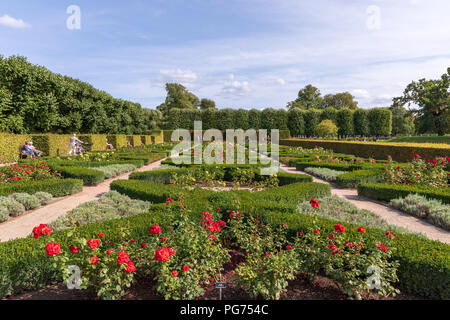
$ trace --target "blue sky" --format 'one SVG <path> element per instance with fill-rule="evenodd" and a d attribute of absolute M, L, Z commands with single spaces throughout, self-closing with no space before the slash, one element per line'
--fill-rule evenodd
<path fill-rule="evenodd" d="M 154 108 L 165 99 L 164 82 L 180 82 L 200 98 L 214 99 L 219 107 L 248 108 L 282 107 L 295 98 L 299 89 L 310 83 L 318 87 L 323 94 L 348 91 L 355 95 L 361 107 L 388 106 L 394 96 L 400 95 L 409 82 L 422 78 L 438 78 L 450 65 L 450 1 L 446 0 L 246 0 L 131 0 L 125 1 L 3 0 L 0 4 L 0 54 L 7 56 L 17 54 L 27 56 L 30 62 L 44 66 L 55 72 L 83 80 L 117 97 L 141 103 L 145 107 Z M 81 10 L 81 30 L 70 30 L 66 27 L 67 9 L 71 5 L 77 5 Z"/>

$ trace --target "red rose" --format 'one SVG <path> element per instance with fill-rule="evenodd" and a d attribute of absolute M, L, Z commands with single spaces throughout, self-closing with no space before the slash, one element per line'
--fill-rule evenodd
<path fill-rule="evenodd" d="M 136 271 L 136 266 L 135 268 L 134 262 L 130 261 L 129 260 L 124 270 L 127 272 L 132 273 Z"/>
<path fill-rule="evenodd" d="M 108 251 L 107 249 L 107 255 L 109 256 L 114 250 L 113 249 L 109 249 Z"/>
<path fill-rule="evenodd" d="M 189 266 L 187 265 L 186 264 L 183 268 L 183 271 L 187 272 L 189 270 Z"/>
<path fill-rule="evenodd" d="M 380 245 L 376 247 L 381 250 L 382 250 L 386 253 L 388 251 L 387 247 L 382 244 L 380 244 Z"/>
<path fill-rule="evenodd" d="M 294 248 L 292 246 L 288 245 L 287 245 L 285 249 L 287 250 L 291 250 Z"/>
<path fill-rule="evenodd" d="M 75 254 L 78 253 L 79 249 L 78 247 L 75 248 L 72 244 L 69 248 L 71 252 Z"/>
<path fill-rule="evenodd" d="M 157 249 L 155 252 L 154 260 L 162 262 L 171 260 L 170 259 L 170 256 L 174 253 L 171 248 L 160 248 L 162 249 Z"/>
<path fill-rule="evenodd" d="M 33 235 L 35 239 L 39 238 L 41 236 L 45 235 L 49 235 L 54 231 L 45 224 L 42 224 L 37 227 L 33 228 Z"/>
<path fill-rule="evenodd" d="M 102 238 L 104 237 L 104 234 L 100 232 L 101 233 L 99 233 L 96 235 Z"/>
<path fill-rule="evenodd" d="M 334 229 L 336 232 L 340 232 L 345 233 L 345 228 L 344 226 L 340 224 L 336 224 L 334 227 Z"/>
<path fill-rule="evenodd" d="M 128 254 L 126 252 L 118 251 L 118 253 L 117 264 L 122 265 L 120 264 L 127 263 L 130 261 Z"/>
<path fill-rule="evenodd" d="M 167 238 L 163 237 L 162 239 L 161 237 L 161 242 L 166 242 L 167 240 Z"/>
<path fill-rule="evenodd" d="M 98 263 L 98 256 L 95 256 L 90 259 L 90 263 L 93 265 L 97 265 Z"/>
<path fill-rule="evenodd" d="M 147 248 L 148 246 L 148 244 L 146 243 L 142 243 L 141 246 L 143 248 Z"/>
<path fill-rule="evenodd" d="M 314 233 L 317 233 L 315 234 L 320 235 L 320 231 L 316 229 L 315 231 L 314 229 Z"/>
<path fill-rule="evenodd" d="M 226 225 L 225 221 L 221 221 L 223 220 L 219 221 L 220 226 L 221 226 L 223 229 Z"/>
<path fill-rule="evenodd" d="M 365 228 L 361 226 L 362 227 L 359 227 L 357 231 L 362 233 L 366 233 L 366 232 Z"/>
<path fill-rule="evenodd" d="M 316 199 L 311 199 L 310 201 L 310 205 L 314 208 L 318 208 L 320 205 L 318 200 Z"/>
<path fill-rule="evenodd" d="M 238 218 L 237 219 L 241 217 L 241 214 L 239 213 L 234 212 L 236 211 L 232 211 L 229 216 L 230 219 L 234 218 Z"/>
<path fill-rule="evenodd" d="M 149 230 L 150 234 L 154 235 L 156 234 L 160 234 L 161 232 L 161 227 L 155 224 L 155 225 L 152 226 Z"/>
<path fill-rule="evenodd" d="M 59 255 L 61 253 L 60 244 L 58 243 L 53 243 L 51 242 L 46 245 L 46 250 L 47 256 Z"/>
<path fill-rule="evenodd" d="M 172 274 L 172 276 L 177 277 L 178 276 L 178 272 L 177 271 L 173 271 Z"/>
<path fill-rule="evenodd" d="M 91 248 L 93 250 L 97 248 L 100 244 L 100 240 L 98 239 L 91 239 L 87 241 L 87 243 Z"/>

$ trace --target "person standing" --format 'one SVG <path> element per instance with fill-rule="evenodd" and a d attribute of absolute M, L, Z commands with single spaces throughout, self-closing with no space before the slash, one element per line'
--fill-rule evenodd
<path fill-rule="evenodd" d="M 73 155 L 72 154 L 72 153 L 77 154 L 76 149 L 77 144 L 80 143 L 85 143 L 83 142 L 77 138 L 75 132 L 70 138 L 70 147 L 69 156 Z"/>

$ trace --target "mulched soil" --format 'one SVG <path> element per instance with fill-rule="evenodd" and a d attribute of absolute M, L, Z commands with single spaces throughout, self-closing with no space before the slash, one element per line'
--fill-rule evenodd
<path fill-rule="evenodd" d="M 312 283 L 304 277 L 300 276 L 298 278 L 290 282 L 286 292 L 281 295 L 281 300 L 347 300 L 346 295 L 342 293 L 333 281 L 323 276 L 318 276 Z M 55 284 L 40 290 L 27 292 L 21 294 L 17 296 L 4 298 L 4 300 L 94 300 L 97 298 L 90 295 L 83 291 L 75 290 L 69 290 L 64 284 Z M 151 290 L 152 284 L 150 278 L 137 278 L 136 282 L 129 291 L 123 298 L 123 300 L 164 300 L 161 296 Z M 228 283 L 226 289 L 223 289 L 222 296 L 222 300 L 252 300 L 247 293 L 240 288 L 232 284 Z M 200 300 L 219 300 L 219 289 L 215 289 L 213 285 L 206 289 L 205 294 Z M 427 300 L 426 298 L 408 294 L 401 293 L 395 297 L 381 298 L 383 300 Z M 381 300 L 376 294 L 371 294 L 369 299 L 374 300 Z"/>

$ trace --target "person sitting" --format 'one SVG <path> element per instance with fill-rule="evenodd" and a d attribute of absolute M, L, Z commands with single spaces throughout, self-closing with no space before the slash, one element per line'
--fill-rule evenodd
<path fill-rule="evenodd" d="M 107 141 L 109 140 L 106 140 L 106 149 L 110 149 L 113 150 L 114 148 L 112 144 Z"/>
<path fill-rule="evenodd" d="M 25 141 L 25 143 L 21 150 L 22 154 L 26 155 L 30 155 L 31 158 L 33 158 L 34 153 L 32 149 L 30 149 L 29 142 L 27 141 Z"/>
<path fill-rule="evenodd" d="M 32 150 L 35 157 L 36 158 L 40 158 L 43 153 L 43 152 L 35 148 L 32 141 L 30 141 L 29 144 L 29 148 Z"/>

